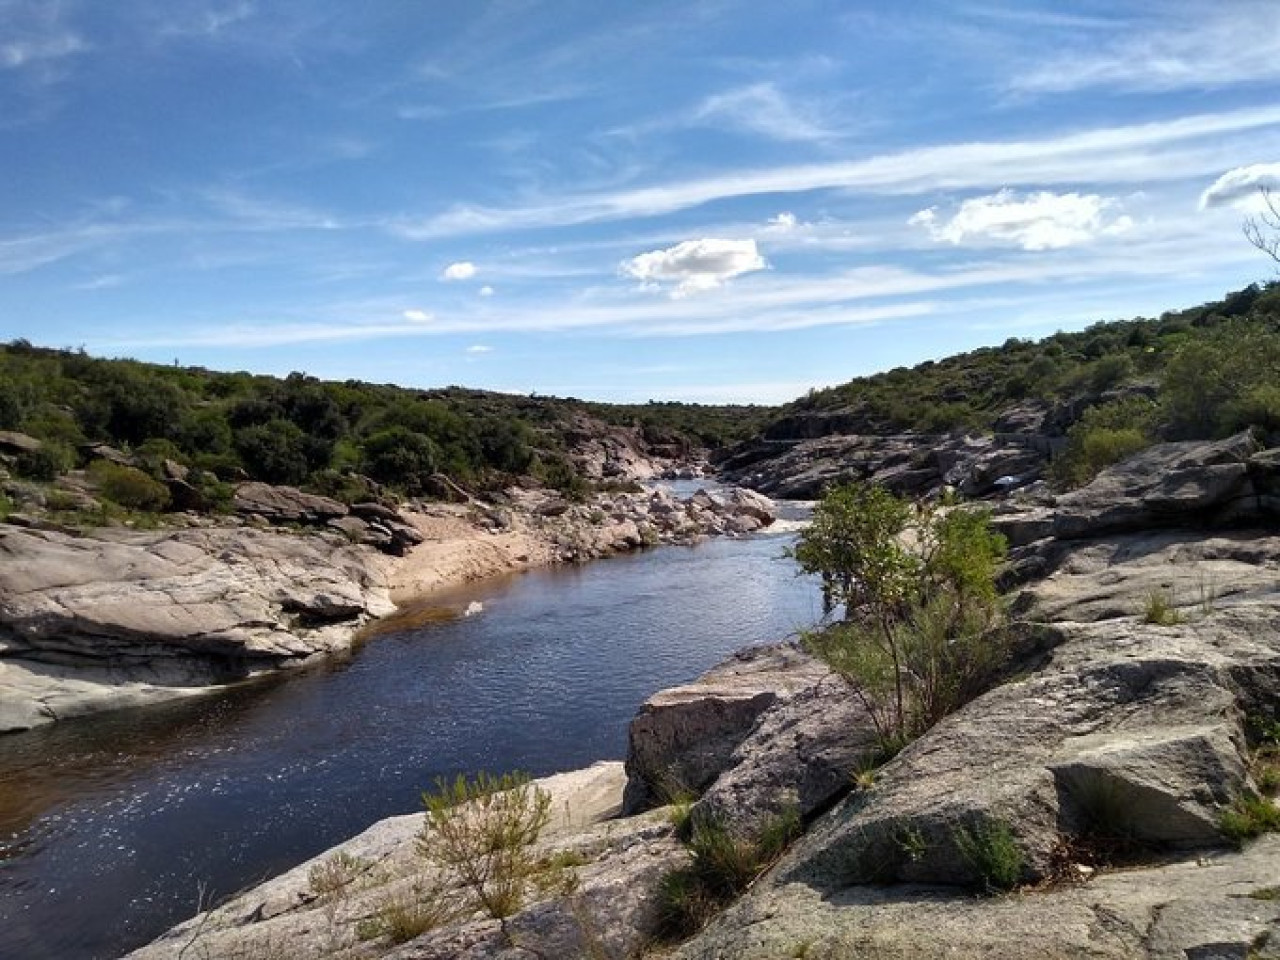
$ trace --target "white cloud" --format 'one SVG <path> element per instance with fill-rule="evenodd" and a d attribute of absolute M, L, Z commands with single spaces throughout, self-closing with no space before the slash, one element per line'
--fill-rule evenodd
<path fill-rule="evenodd" d="M 966 199 L 950 219 L 939 218 L 936 207 L 921 210 L 910 219 L 911 224 L 924 227 L 934 240 L 957 245 L 976 242 L 1012 243 L 1028 251 L 1055 249 L 1086 243 L 1099 237 L 1122 232 L 1134 225 L 1128 216 L 1111 214 L 1117 202 L 1092 194 L 1039 192 L 1020 195 L 1010 190 L 1002 190 L 995 194 Z"/>
<path fill-rule="evenodd" d="M 790 102 L 772 83 L 759 83 L 729 91 L 706 98 L 693 113 L 688 122 L 715 125 L 762 135 L 772 139 L 791 142 L 808 142 L 832 139 L 836 134 L 807 111 Z"/>
<path fill-rule="evenodd" d="M 489 346 L 477 344 L 467 347 L 465 351 L 468 354 L 475 355 L 484 354 L 492 352 L 493 348 Z"/>
<path fill-rule="evenodd" d="M 1255 208 L 1262 188 L 1280 191 L 1280 163 L 1259 164 L 1232 169 L 1218 178 L 1200 197 L 1200 209 L 1204 210 L 1225 205 L 1242 206 L 1251 209 Z"/>
<path fill-rule="evenodd" d="M 882 195 L 917 195 L 939 190 L 992 189 L 1013 185 L 1077 184 L 1086 176 L 1091 182 L 1153 184 L 1203 176 L 1227 167 L 1245 144 L 1252 151 L 1280 148 L 1280 106 L 1273 105 L 1124 126 L 1107 127 L 1040 139 L 943 144 L 845 162 L 809 164 L 727 172 L 706 179 L 672 182 L 618 191 L 560 195 L 532 205 L 501 208 L 461 206 L 422 221 L 397 220 L 386 225 L 399 235 L 416 240 L 507 230 L 576 225 L 669 214 L 719 200 L 762 195 L 842 189 Z"/>
<path fill-rule="evenodd" d="M 783 212 L 767 220 L 766 232 L 775 233 L 789 233 L 795 231 L 799 224 L 798 220 L 795 214 L 790 212 Z"/>
<path fill-rule="evenodd" d="M 416 323 L 425 323 L 431 321 L 433 318 L 431 314 L 420 309 L 408 309 L 403 311 L 402 316 L 407 320 Z"/>
<path fill-rule="evenodd" d="M 494 295 L 495 291 L 493 287 L 489 285 L 485 285 L 480 288 L 478 292 L 479 296 L 484 297 L 490 297 Z"/>
<path fill-rule="evenodd" d="M 451 263 L 447 266 L 442 273 L 440 279 L 443 281 L 463 281 L 473 278 L 477 272 L 477 268 L 474 263 L 465 261 Z"/>
<path fill-rule="evenodd" d="M 730 240 L 706 238 L 681 242 L 673 247 L 641 254 L 623 263 L 622 273 L 648 284 L 676 283 L 672 296 L 679 297 L 715 288 L 736 276 L 767 268 L 767 263 L 759 253 L 755 240 Z"/>

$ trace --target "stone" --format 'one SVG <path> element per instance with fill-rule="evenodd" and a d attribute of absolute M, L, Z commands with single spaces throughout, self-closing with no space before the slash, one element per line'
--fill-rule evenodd
<path fill-rule="evenodd" d="M 38 439 L 16 431 L 0 430 L 0 453 L 14 455 L 38 452 L 43 446 L 42 442 Z"/>
<path fill-rule="evenodd" d="M 792 643 L 773 647 L 747 648 L 690 684 L 661 691 L 648 699 L 630 724 L 626 767 L 628 778 L 623 811 L 629 815 L 671 801 L 677 794 L 702 792 L 729 766 L 735 750 L 746 738 L 761 715 L 782 697 L 790 697 L 829 672 Z"/>
<path fill-rule="evenodd" d="M 385 590 L 358 547 L 336 547 L 322 539 L 241 528 L 196 528 L 150 531 L 111 528 L 69 532 L 23 528 L 0 525 L 0 689 L 10 730 L 61 717 L 170 698 L 349 648 L 355 626 L 393 611 Z"/>
<path fill-rule="evenodd" d="M 272 522 L 296 522 L 322 524 L 331 519 L 347 515 L 348 509 L 344 504 L 326 497 L 305 493 L 293 487 L 272 485 L 253 481 L 237 485 L 232 504 L 238 513 L 264 517 Z"/>

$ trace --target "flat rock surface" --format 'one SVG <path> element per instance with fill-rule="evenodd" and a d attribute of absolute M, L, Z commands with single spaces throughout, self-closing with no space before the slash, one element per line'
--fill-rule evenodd
<path fill-rule="evenodd" d="M 0 689 L 4 690 L 1 729 L 11 730 L 112 705 L 132 705 L 176 691 L 243 678 L 253 672 L 345 648 L 357 625 L 394 609 L 363 552 L 338 540 L 235 527 L 145 531 L 108 528 L 81 535 L 0 525 Z"/>

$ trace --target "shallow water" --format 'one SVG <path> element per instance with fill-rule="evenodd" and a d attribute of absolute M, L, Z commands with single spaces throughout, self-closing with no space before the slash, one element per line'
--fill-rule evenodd
<path fill-rule="evenodd" d="M 524 769 L 537 776 L 625 755 L 627 725 L 642 700 L 657 689 L 691 679 L 736 648 L 781 638 L 819 618 L 819 590 L 782 556 L 789 534 L 665 549 L 575 567 L 538 571 L 450 594 L 447 603 L 459 612 L 478 601 L 484 609 L 475 615 L 375 637 L 342 662 L 191 701 L 61 725 L 0 739 L 0 958 L 112 958 L 153 938 L 197 908 L 309 858 L 385 816 L 416 810 L 422 788 L 461 771 Z"/>

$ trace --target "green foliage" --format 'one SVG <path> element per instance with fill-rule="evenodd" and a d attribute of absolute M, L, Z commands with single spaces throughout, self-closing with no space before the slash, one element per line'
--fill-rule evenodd
<path fill-rule="evenodd" d="M 294 485 L 301 484 L 308 476 L 309 466 L 306 451 L 306 438 L 301 429 L 289 421 L 277 418 L 264 423 L 245 427 L 235 432 L 234 445 L 249 474 L 268 483 Z"/>
<path fill-rule="evenodd" d="M 41 482 L 51 482 L 74 466 L 74 456 L 70 448 L 64 443 L 56 441 L 45 441 L 39 449 L 22 453 L 15 459 L 15 471 L 20 477 Z"/>
<path fill-rule="evenodd" d="M 528 888 L 542 868 L 532 849 L 549 820 L 550 794 L 534 786 L 526 775 L 513 773 L 496 777 L 481 773 L 473 780 L 460 776 L 451 783 L 438 779 L 436 791 L 422 794 L 428 817 L 417 841 L 419 854 L 451 870 L 487 915 L 502 922 L 520 908 Z"/>
<path fill-rule="evenodd" d="M 573 498 L 584 496 L 591 488 L 574 470 L 566 449 L 581 434 L 584 418 L 598 417 L 607 424 L 641 428 L 645 437 L 675 453 L 690 452 L 708 442 L 726 442 L 748 436 L 772 411 L 763 407 L 704 407 L 686 404 L 612 405 L 509 395 L 457 388 L 423 391 L 356 382 L 332 383 L 294 372 L 284 379 L 93 358 L 80 351 L 48 350 L 17 342 L 0 346 L 0 429 L 14 429 L 73 448 L 87 441 L 105 442 L 136 453 L 144 447 L 232 482 L 247 478 L 316 488 L 337 483 L 335 492 L 356 491 L 338 479 L 355 472 L 376 473 L 375 481 L 400 493 L 427 493 L 424 480 L 437 471 L 469 489 L 481 491 L 506 485 L 513 476 L 535 474 Z"/>
<path fill-rule="evenodd" d="M 437 446 L 429 437 L 403 426 L 393 426 L 378 432 L 367 438 L 364 445 L 365 455 L 363 470 L 368 476 L 380 483 L 397 485 L 412 494 L 420 493 L 430 478 L 439 468 Z"/>
<path fill-rule="evenodd" d="M 1021 877 L 1025 860 L 1017 841 L 1008 825 L 999 821 L 988 821 L 970 828 L 958 827 L 952 832 L 952 839 L 962 857 L 986 890 L 991 891 L 1009 890 L 1016 886 Z"/>
<path fill-rule="evenodd" d="M 756 837 L 745 837 L 734 833 L 718 821 L 708 820 L 695 822 L 688 844 L 692 859 L 690 866 L 670 872 L 661 880 L 658 896 L 663 934 L 672 939 L 682 939 L 693 934 L 739 895 L 766 869 L 774 863 L 801 831 L 800 817 L 793 809 L 767 822 Z"/>
<path fill-rule="evenodd" d="M 1172 626 L 1181 623 L 1183 618 L 1167 592 L 1162 590 L 1153 590 L 1147 595 L 1143 613 L 1143 620 L 1147 623 L 1164 626 Z"/>
<path fill-rule="evenodd" d="M 1170 433 L 1173 438 L 1226 436 L 1255 423 L 1255 418 L 1260 418 L 1265 426 L 1272 422 L 1277 412 L 1275 383 L 1280 369 L 1280 333 L 1273 322 L 1261 323 L 1237 319 L 1217 325 L 1184 342 L 1169 362 L 1162 385 L 1161 398 Z"/>
<path fill-rule="evenodd" d="M 1219 813 L 1218 828 L 1226 838 L 1239 845 L 1264 833 L 1280 831 L 1280 809 L 1272 799 L 1248 791 L 1236 796 L 1230 805 Z"/>
<path fill-rule="evenodd" d="M 118 464 L 105 460 L 96 460 L 88 468 L 88 477 L 103 498 L 128 509 L 147 511 L 159 511 L 168 506 L 170 498 L 166 486 L 137 468 Z"/>
<path fill-rule="evenodd" d="M 855 485 L 835 488 L 816 506 L 812 524 L 802 532 L 793 553 L 803 571 L 821 575 L 829 602 L 844 605 L 845 621 L 806 638 L 806 646 L 848 680 L 871 719 L 883 744 L 902 744 L 982 691 L 1007 657 L 1002 612 L 994 584 L 1007 545 L 991 528 L 988 515 L 983 512 L 912 505 L 875 486 Z"/>
<path fill-rule="evenodd" d="M 1068 431 L 1066 449 L 1051 463 L 1050 478 L 1058 489 L 1071 489 L 1087 484 L 1104 469 L 1149 446 L 1155 441 L 1159 408 L 1154 401 L 1137 395 L 1090 408 Z"/>
<path fill-rule="evenodd" d="M 380 902 L 373 915 L 360 921 L 356 926 L 356 935 L 359 940 L 372 940 L 384 937 L 394 944 L 406 943 L 453 920 L 457 914 L 439 895 L 418 890 L 392 895 Z"/>

